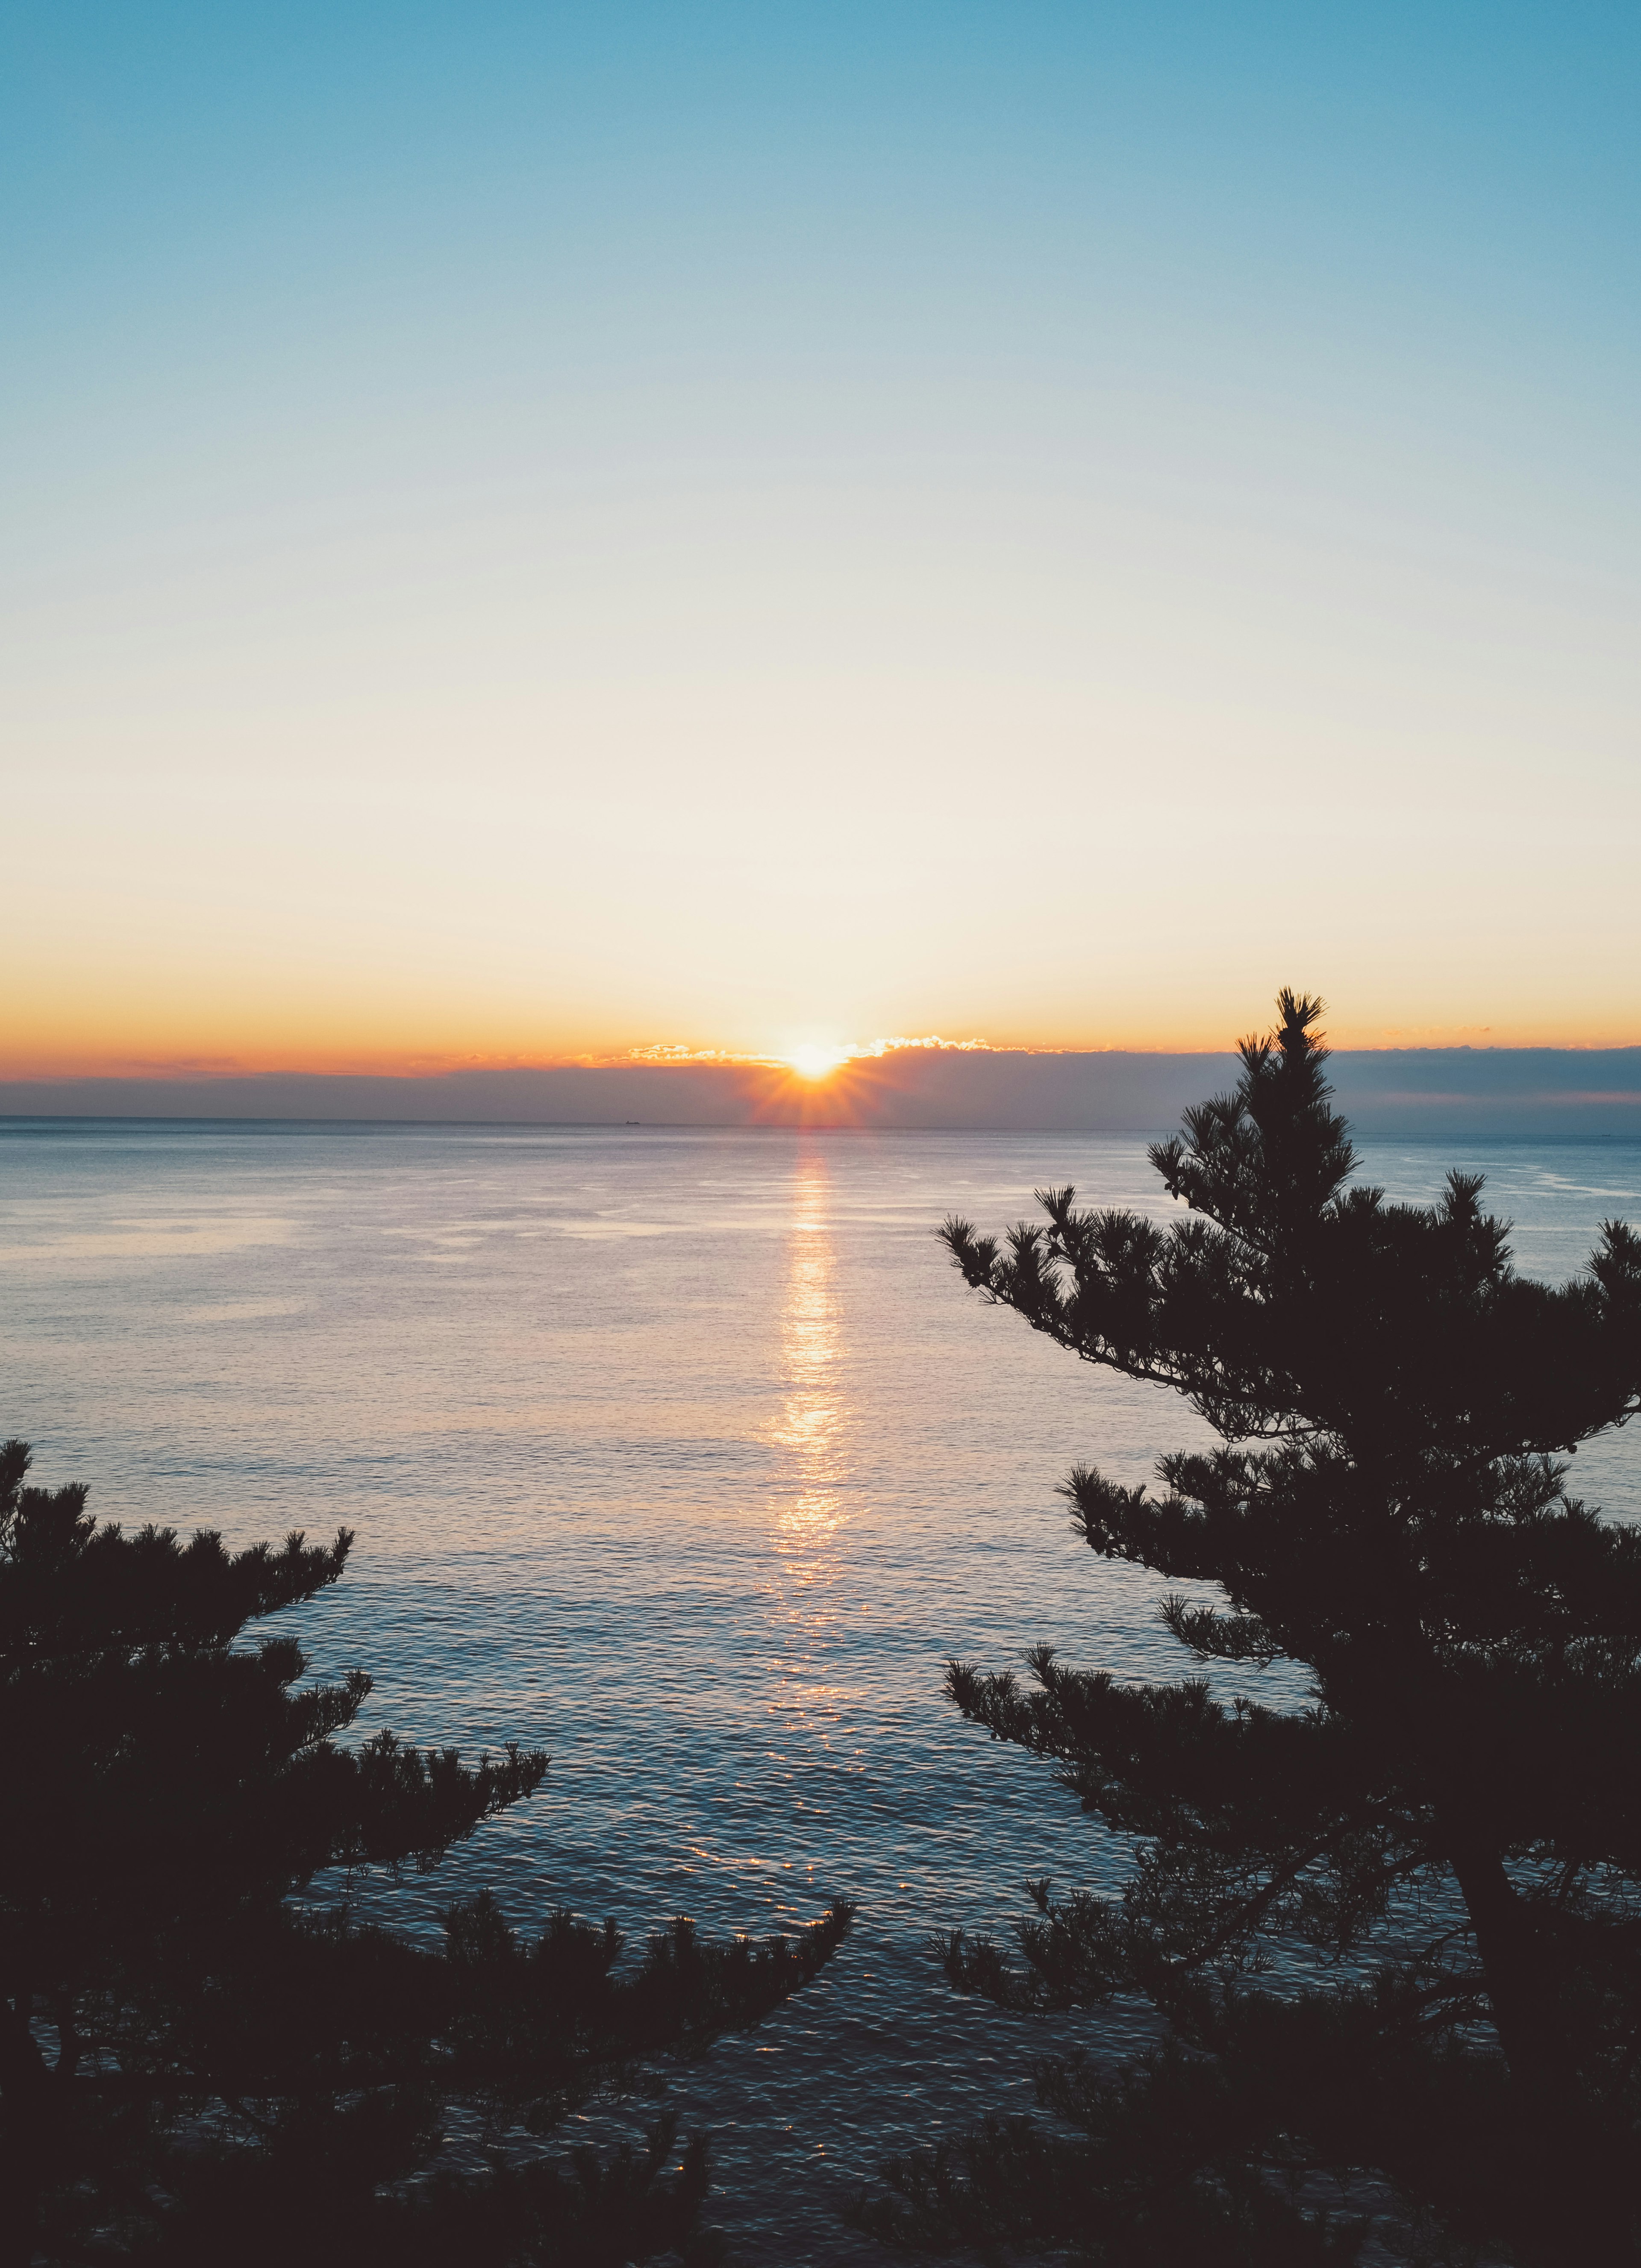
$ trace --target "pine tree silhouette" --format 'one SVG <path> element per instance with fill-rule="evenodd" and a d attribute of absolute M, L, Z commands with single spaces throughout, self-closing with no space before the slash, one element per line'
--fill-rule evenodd
<path fill-rule="evenodd" d="M 849 1925 L 845 1904 L 792 1939 L 705 1944 L 680 1920 L 623 1969 L 620 1933 L 555 1912 L 526 1940 L 485 1894 L 448 1910 L 442 1950 L 358 1922 L 345 1895 L 323 1910 L 291 1903 L 323 1868 L 384 1875 L 430 1868 L 475 1827 L 539 1788 L 548 1760 L 515 1746 L 466 1766 L 453 1749 L 417 1751 L 386 1732 L 352 1748 L 337 1745 L 372 1687 L 365 1675 L 305 1686 L 307 1660 L 289 1636 L 238 1644 L 247 1624 L 307 1602 L 342 1574 L 352 1537 L 229 1553 L 217 1535 L 98 1525 L 81 1487 L 27 1486 L 28 1447 L 13 1440 L 0 1454 L 0 2264 L 121 2257 L 204 2268 L 224 2264 L 587 2264 L 716 2257 L 700 2220 L 708 2168 L 700 2139 L 681 2150 L 664 2116 L 644 2146 L 562 2160 L 538 2143 L 583 2103 L 631 2091 L 652 2058 L 697 2052 L 723 2032 L 753 2024 L 825 1963 Z M 492 2146 L 489 2172 L 460 2177 L 434 2166 L 453 2108 Z"/>
<path fill-rule="evenodd" d="M 1078 1468 L 1065 1487 L 1077 1531 L 1094 1551 L 1219 1594 L 1166 1594 L 1161 1619 L 1198 1664 L 1254 1673 L 1281 1660 L 1307 1669 L 1313 1705 L 1298 1712 L 1212 1696 L 1206 1678 L 1138 1686 L 1033 1653 L 1028 1680 L 953 1663 L 948 1690 L 966 1718 L 1052 1764 L 1086 1811 L 1134 1842 L 1130 1879 L 1115 1900 L 1036 1883 L 1012 1960 L 991 1941 L 939 1940 L 950 1982 L 1021 2010 L 1087 2009 L 1137 1991 L 1168 2020 L 1164 2044 L 1122 2070 L 1076 2055 L 1041 2065 L 1038 2092 L 1059 2124 L 992 2122 L 964 2143 L 901 2161 L 862 2221 L 913 2249 L 1016 2240 L 1110 2264 L 1300 2263 L 1354 2257 L 1362 2226 L 1320 2209 L 1315 2176 L 1357 2170 L 1388 2185 L 1429 2241 L 1505 2243 L 1533 2264 L 1632 2259 L 1639 2233 L 1633 2181 L 1641 2098 L 1641 1536 L 1565 1496 L 1561 1455 L 1641 1408 L 1641 1238 L 1611 1220 L 1583 1278 L 1551 1290 L 1513 1272 L 1505 1225 L 1482 1211 L 1480 1177 L 1453 1174 L 1433 1208 L 1396 1204 L 1349 1180 L 1356 1160 L 1323 1077 L 1319 1002 L 1283 991 L 1275 1033 L 1241 1044 L 1241 1080 L 1149 1154 L 1185 1215 L 1164 1230 L 1132 1212 L 1078 1211 L 1070 1187 L 1037 1192 L 1046 1219 L 995 1241 L 953 1218 L 942 1233 L 968 1283 L 1085 1360 L 1176 1388 L 1224 1438 L 1219 1450 L 1164 1457 L 1154 1491 Z"/>

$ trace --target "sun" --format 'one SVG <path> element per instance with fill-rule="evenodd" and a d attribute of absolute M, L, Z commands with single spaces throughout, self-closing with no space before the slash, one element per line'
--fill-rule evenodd
<path fill-rule="evenodd" d="M 798 1076 L 807 1080 L 815 1081 L 825 1078 L 850 1057 L 846 1049 L 810 1043 L 799 1046 L 791 1050 L 785 1059 Z"/>

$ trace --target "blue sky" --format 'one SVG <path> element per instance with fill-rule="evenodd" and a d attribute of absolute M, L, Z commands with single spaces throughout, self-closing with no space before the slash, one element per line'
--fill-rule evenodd
<path fill-rule="evenodd" d="M 1349 1038 L 1641 1040 L 1628 849 L 1636 819 L 1637 18 L 1633 9 L 186 7 L 7 7 L 0 92 L 9 742 L 18 754 L 29 858 L 7 1059 L 14 1067 L 534 1059 L 659 1042 L 759 1049 L 925 1030 L 1068 1044 L 1211 1044 L 1254 1018 L 1279 980 L 1321 984 Z"/>

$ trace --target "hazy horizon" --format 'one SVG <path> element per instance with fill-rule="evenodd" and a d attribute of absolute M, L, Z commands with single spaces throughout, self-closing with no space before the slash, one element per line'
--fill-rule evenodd
<path fill-rule="evenodd" d="M 1174 1127 L 1185 1108 L 1233 1085 L 1239 1065 L 1231 1052 L 1052 1054 L 909 1049 L 844 1064 L 816 1079 L 784 1065 L 710 1063 L 476 1068 L 418 1076 L 276 1074 L 0 1082 L 0 1117 L 39 1117 L 607 1126 L 875 1128 L 883 1130 L 1155 1132 Z M 1641 1048 L 1618 1050 L 1398 1049 L 1337 1052 L 1328 1067 L 1338 1108 L 1364 1135 L 1436 1139 L 1606 1140 L 1641 1138 Z"/>

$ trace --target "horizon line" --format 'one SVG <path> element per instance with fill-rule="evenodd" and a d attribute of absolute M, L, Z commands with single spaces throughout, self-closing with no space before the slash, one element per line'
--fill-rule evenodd
<path fill-rule="evenodd" d="M 617 1132 L 719 1133 L 788 1137 L 823 1134 L 903 1137 L 997 1135 L 1077 1139 L 1104 1138 L 1136 1140 L 1178 1132 L 1177 1121 L 1127 1126 L 1073 1126 L 1002 1122 L 944 1125 L 870 1123 L 843 1119 L 774 1122 L 737 1121 L 532 1120 L 499 1118 L 320 1117 L 293 1113 L 269 1113 L 255 1116 L 197 1113 L 0 1112 L 0 1129 L 56 1125 L 175 1128 L 195 1126 L 240 1130 L 281 1127 L 342 1131 L 354 1130 L 546 1131 L 588 1134 Z M 1414 1129 L 1350 1123 L 1350 1137 L 1363 1140 L 1449 1144 L 1461 1137 L 1469 1142 L 1539 1146 L 1550 1138 L 1473 1129 Z M 1584 1147 L 1620 1142 L 1641 1145 L 1641 1123 L 1624 1131 L 1559 1132 L 1554 1142 Z M 1590 1098 L 1569 1097 L 1559 1099 L 1578 1106 Z M 1611 1099 L 1641 1105 L 1641 1096 L 1627 1097 Z M 1444 1096 L 1430 1099 L 1443 1104 L 1457 1099 Z"/>

